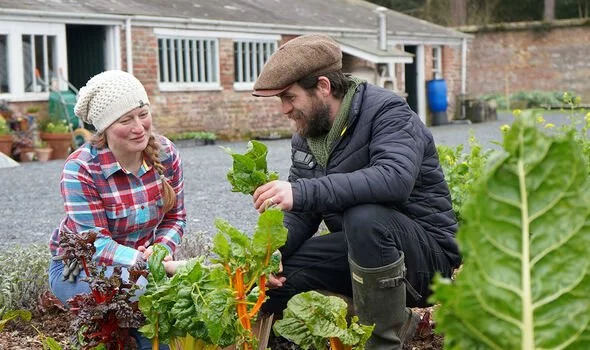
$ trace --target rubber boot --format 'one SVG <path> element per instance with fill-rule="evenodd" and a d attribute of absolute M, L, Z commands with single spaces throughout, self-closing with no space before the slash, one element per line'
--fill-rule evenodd
<path fill-rule="evenodd" d="M 419 321 L 419 316 L 406 307 L 406 290 L 404 257 L 402 252 L 400 259 L 389 265 L 376 268 L 363 268 L 349 258 L 353 289 L 353 302 L 360 323 L 368 325 L 375 324 L 375 328 L 366 346 L 366 350 L 388 350 L 401 349 L 405 341 L 412 339 Z"/>

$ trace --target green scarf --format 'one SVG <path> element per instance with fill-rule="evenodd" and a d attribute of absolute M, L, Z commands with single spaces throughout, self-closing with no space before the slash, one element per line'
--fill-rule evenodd
<path fill-rule="evenodd" d="M 346 129 L 348 120 L 349 111 L 353 97 L 356 92 L 357 88 L 364 80 L 349 75 L 350 83 L 349 88 L 342 101 L 337 115 L 330 130 L 327 134 L 317 137 L 311 137 L 307 138 L 307 144 L 319 164 L 326 168 L 327 162 L 331 152 L 333 143 L 341 137 Z"/>

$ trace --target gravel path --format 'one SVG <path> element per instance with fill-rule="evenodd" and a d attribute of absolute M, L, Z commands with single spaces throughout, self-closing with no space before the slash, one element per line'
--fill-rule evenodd
<path fill-rule="evenodd" d="M 63 204 L 59 191 L 59 180 L 63 159 L 44 163 L 25 163 L 17 167 L 0 169 L 0 248 L 10 246 L 47 242 L 52 231 L 61 221 L 63 214 Z M 252 232 L 258 216 L 252 205 L 251 197 L 231 192 L 225 175 L 231 166 L 231 157 L 217 146 L 197 146 L 179 149 L 184 162 L 185 178 L 185 203 L 187 210 L 187 224 L 189 232 L 206 232 L 210 234 L 214 232 L 214 219 L 218 217 L 227 220 L 233 225 L 246 232 Z M 472 130 L 484 147 L 498 147 L 491 142 L 500 139 L 500 126 L 511 122 L 512 118 L 509 114 L 501 114 L 498 121 L 475 124 L 452 124 L 430 128 L 438 144 L 453 146 L 467 143 Z M 278 171 L 282 180 L 287 178 L 290 161 L 290 140 L 265 141 L 269 148 L 268 164 L 270 170 Z M 245 152 L 248 142 L 225 143 L 218 141 L 218 145 L 229 147 L 238 152 Z M 549 121 L 558 124 L 564 119 L 556 114 L 545 118 Z"/>

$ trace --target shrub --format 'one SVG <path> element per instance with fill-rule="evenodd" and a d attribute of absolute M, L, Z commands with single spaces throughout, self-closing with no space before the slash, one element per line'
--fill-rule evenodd
<path fill-rule="evenodd" d="M 46 245 L 32 245 L 24 247 L 9 248 L 0 252 L 0 317 L 5 312 L 9 310 L 16 310 L 20 309 L 31 310 L 35 308 L 38 299 L 41 294 L 48 290 L 48 275 L 47 271 L 50 259 L 50 255 Z"/>
<path fill-rule="evenodd" d="M 6 121 L 1 115 L 0 117 L 0 135 L 6 135 L 10 134 L 10 129 L 7 122 Z"/>

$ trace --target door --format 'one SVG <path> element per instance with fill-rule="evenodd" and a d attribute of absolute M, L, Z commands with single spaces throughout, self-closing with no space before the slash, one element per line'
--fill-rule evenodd
<path fill-rule="evenodd" d="M 417 57 L 417 46 L 405 46 L 403 51 L 410 53 L 414 55 L 414 60 L 410 63 L 405 64 L 405 90 L 407 94 L 407 102 L 412 110 L 418 114 L 417 79 L 417 63 L 416 65 Z"/>
<path fill-rule="evenodd" d="M 105 70 L 105 52 L 106 30 L 104 26 L 88 25 L 67 25 L 66 29 L 68 65 L 68 80 L 78 89 L 85 85 L 89 78 Z"/>

